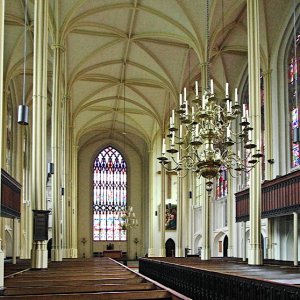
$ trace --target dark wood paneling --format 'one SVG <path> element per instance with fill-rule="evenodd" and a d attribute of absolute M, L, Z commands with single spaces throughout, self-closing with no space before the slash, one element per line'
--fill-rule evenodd
<path fill-rule="evenodd" d="M 272 180 L 266 181 L 262 184 L 262 201 L 261 205 L 262 209 L 262 218 L 279 216 L 291 213 L 295 211 L 300 211 L 300 170 L 278 177 Z M 236 220 L 237 222 L 249 220 L 249 189 L 246 189 L 235 194 L 236 198 Z"/>
<path fill-rule="evenodd" d="M 21 192 L 21 185 L 12 177 L 7 172 L 2 169 L 1 170 L 1 216 L 7 217 L 11 218 L 20 217 L 20 212 Z"/>

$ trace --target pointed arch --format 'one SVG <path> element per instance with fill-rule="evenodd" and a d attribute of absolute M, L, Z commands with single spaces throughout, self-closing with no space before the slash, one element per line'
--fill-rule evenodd
<path fill-rule="evenodd" d="M 107 146 L 100 151 L 93 162 L 93 241 L 124 241 L 127 239 L 126 230 L 123 230 L 120 223 L 120 213 L 126 209 L 127 201 L 127 165 L 122 154 L 112 146 Z"/>

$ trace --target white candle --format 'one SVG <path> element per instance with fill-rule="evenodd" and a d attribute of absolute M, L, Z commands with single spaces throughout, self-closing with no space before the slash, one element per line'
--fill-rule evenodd
<path fill-rule="evenodd" d="M 173 121 L 171 116 L 170 119 L 170 127 L 173 127 Z"/>
<path fill-rule="evenodd" d="M 196 136 L 197 137 L 199 137 L 199 124 L 196 124 L 195 128 Z"/>
<path fill-rule="evenodd" d="M 228 98 L 229 98 L 229 84 L 230 83 L 226 82 L 225 87 L 225 97 Z"/>
<path fill-rule="evenodd" d="M 238 103 L 238 91 L 236 87 L 235 90 L 235 102 Z"/>
<path fill-rule="evenodd" d="M 173 131 L 172 133 L 171 146 L 174 146 L 175 144 L 175 132 Z"/>
<path fill-rule="evenodd" d="M 181 106 L 183 102 L 182 101 L 182 93 L 180 93 L 179 98 L 179 105 Z"/>
<path fill-rule="evenodd" d="M 198 81 L 195 81 L 195 92 L 197 98 L 198 96 Z"/>
<path fill-rule="evenodd" d="M 182 125 L 181 123 L 179 130 L 179 137 L 181 140 L 182 136 Z"/>
<path fill-rule="evenodd" d="M 179 150 L 177 153 L 177 157 L 176 162 L 179 163 L 180 159 L 179 154 Z"/>
<path fill-rule="evenodd" d="M 238 158 L 240 158 L 241 157 L 240 150 L 238 150 Z"/>
<path fill-rule="evenodd" d="M 227 138 L 231 137 L 230 136 L 230 124 L 227 128 Z"/>
<path fill-rule="evenodd" d="M 165 138 L 163 138 L 162 147 L 162 154 L 164 155 L 166 152 L 166 145 Z"/>
<path fill-rule="evenodd" d="M 243 104 L 243 118 L 246 118 L 246 104 Z"/>
<path fill-rule="evenodd" d="M 252 135 L 251 130 L 247 131 L 250 133 L 248 135 L 249 141 L 252 141 Z"/>
<path fill-rule="evenodd" d="M 186 88 L 184 88 L 184 99 L 182 100 L 186 101 Z"/>
<path fill-rule="evenodd" d="M 202 97 L 202 107 L 204 110 L 205 107 L 205 103 L 206 105 L 205 101 L 206 103 L 205 99 L 206 101 L 205 96 L 204 94 Z"/>
<path fill-rule="evenodd" d="M 172 113 L 172 124 L 174 127 L 175 121 L 175 113 L 173 108 Z"/>
<path fill-rule="evenodd" d="M 210 83 L 211 94 L 214 94 L 214 89 L 213 82 L 213 78 L 212 80 L 211 78 Z"/>
<path fill-rule="evenodd" d="M 231 102 L 228 98 L 227 103 L 227 112 L 231 112 Z"/>

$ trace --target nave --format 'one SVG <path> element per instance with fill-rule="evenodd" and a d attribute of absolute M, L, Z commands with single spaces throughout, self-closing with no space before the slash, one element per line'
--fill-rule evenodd
<path fill-rule="evenodd" d="M 103 299 L 108 300 L 113 299 L 117 300 L 124 299 L 190 299 L 175 292 L 134 271 L 122 264 L 110 258 L 92 258 L 88 259 L 76 259 L 71 260 L 67 259 L 60 262 L 50 262 L 48 270 L 34 270 L 30 268 L 30 264 L 28 260 L 20 260 L 17 265 L 8 263 L 5 267 L 5 282 L 4 296 L 0 296 L 0 299 L 78 299 Z"/>

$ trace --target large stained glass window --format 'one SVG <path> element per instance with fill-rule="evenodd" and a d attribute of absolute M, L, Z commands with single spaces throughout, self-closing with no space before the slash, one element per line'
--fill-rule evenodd
<path fill-rule="evenodd" d="M 120 213 L 126 209 L 127 197 L 127 166 L 122 155 L 117 150 L 110 146 L 106 147 L 108 148 L 103 149 L 95 159 L 93 167 L 93 186 L 94 190 L 93 205 L 93 239 L 96 241 L 126 241 L 126 230 L 122 230 L 120 222 Z"/>
<path fill-rule="evenodd" d="M 293 143 L 293 132 L 295 128 L 299 128 L 299 117 L 298 113 L 299 101 L 300 100 L 299 95 L 300 87 L 298 77 L 299 72 L 300 68 L 300 34 L 299 29 L 296 36 L 296 48 L 295 45 L 294 36 L 290 48 L 288 63 L 288 80 L 289 102 L 288 101 L 289 108 L 289 112 L 290 134 L 290 140 L 291 166 L 292 168 L 300 166 L 300 147 L 299 143 Z M 298 90 L 298 93 L 295 91 Z"/>

